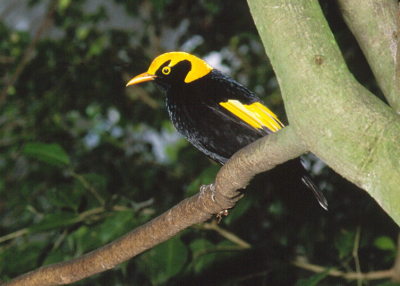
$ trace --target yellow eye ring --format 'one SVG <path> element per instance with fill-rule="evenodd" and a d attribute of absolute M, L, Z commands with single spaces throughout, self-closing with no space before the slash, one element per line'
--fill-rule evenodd
<path fill-rule="evenodd" d="M 162 72 L 164 75 L 168 75 L 171 71 L 171 68 L 167 66 L 162 68 Z"/>

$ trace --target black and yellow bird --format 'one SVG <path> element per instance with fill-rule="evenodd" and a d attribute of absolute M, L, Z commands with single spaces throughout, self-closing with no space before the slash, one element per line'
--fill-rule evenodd
<path fill-rule="evenodd" d="M 153 81 L 157 87 L 166 92 L 166 103 L 170 117 L 177 131 L 204 154 L 220 164 L 225 164 L 234 153 L 247 145 L 264 136 L 277 131 L 284 127 L 275 114 L 264 105 L 260 98 L 245 87 L 197 57 L 183 52 L 169 52 L 161 55 L 154 59 L 147 72 L 140 74 L 129 81 L 127 86 L 149 81 Z M 296 159 L 295 168 L 304 184 L 311 189 L 322 207 L 327 210 L 327 201 L 321 191 L 312 180 L 302 165 L 300 159 Z"/>

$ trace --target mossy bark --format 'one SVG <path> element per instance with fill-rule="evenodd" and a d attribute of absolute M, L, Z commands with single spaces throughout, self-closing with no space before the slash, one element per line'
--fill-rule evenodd
<path fill-rule="evenodd" d="M 251 12 L 280 85 L 290 125 L 297 134 L 304 142 L 308 149 L 319 157 L 338 173 L 369 193 L 398 224 L 400 223 L 400 117 L 396 112 L 357 82 L 349 71 L 317 0 L 248 0 Z M 391 51 L 388 47 L 385 52 L 391 55 Z"/>
<path fill-rule="evenodd" d="M 338 0 L 345 21 L 355 37 L 368 61 L 378 83 L 385 97 L 392 108 L 398 113 L 400 112 L 399 78 L 395 78 L 396 71 L 397 37 L 397 12 L 398 2 L 395 0 Z"/>

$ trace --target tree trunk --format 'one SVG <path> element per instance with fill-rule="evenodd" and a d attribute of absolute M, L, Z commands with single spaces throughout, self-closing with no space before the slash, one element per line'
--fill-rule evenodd
<path fill-rule="evenodd" d="M 400 222 L 400 119 L 397 113 L 356 81 L 348 69 L 317 0 L 248 0 L 251 12 L 280 85 L 290 125 L 309 149 L 342 176 L 368 192 L 396 222 Z M 387 68 L 391 70 L 386 81 L 395 79 L 395 64 Z M 389 43 L 384 50 L 388 58 L 391 54 Z"/>

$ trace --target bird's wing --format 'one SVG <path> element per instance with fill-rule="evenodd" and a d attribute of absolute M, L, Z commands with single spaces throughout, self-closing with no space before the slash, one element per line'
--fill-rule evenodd
<path fill-rule="evenodd" d="M 275 114 L 264 105 L 259 97 L 242 85 L 226 75 L 217 70 L 213 70 L 210 77 L 216 84 L 212 85 L 215 90 L 210 94 L 218 95 L 218 106 L 213 105 L 215 99 L 206 98 L 205 100 L 210 100 L 208 105 L 214 109 L 222 112 L 250 128 L 258 133 L 263 135 L 278 131 L 284 127 Z"/>
<path fill-rule="evenodd" d="M 272 132 L 275 132 L 283 128 L 284 126 L 279 120 L 276 115 L 269 110 L 266 106 L 259 102 L 248 104 L 244 104 L 237 100 L 227 100 L 229 101 L 219 103 L 223 108 L 227 110 L 249 126 L 259 132 L 265 131 L 268 134 Z"/>

